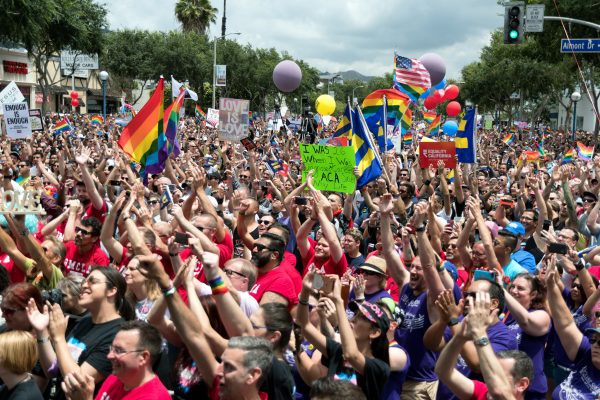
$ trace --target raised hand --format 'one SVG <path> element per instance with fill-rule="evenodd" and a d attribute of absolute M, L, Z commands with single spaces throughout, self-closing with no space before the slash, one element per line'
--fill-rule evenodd
<path fill-rule="evenodd" d="M 82 147 L 77 155 L 76 153 L 75 160 L 76 162 L 81 165 L 85 165 L 91 157 L 90 156 L 92 151 L 88 148 L 82 146 Z"/>
<path fill-rule="evenodd" d="M 452 290 L 445 290 L 441 292 L 435 302 L 435 304 L 438 309 L 440 313 L 440 317 L 443 321 L 447 322 L 454 318 L 458 318 L 462 314 L 464 305 L 464 301 L 462 298 L 457 306 Z"/>
<path fill-rule="evenodd" d="M 493 322 L 495 317 L 498 313 L 498 309 L 494 309 L 491 313 L 490 310 L 491 302 L 489 293 L 485 292 L 477 292 L 474 300 L 473 297 L 468 297 L 467 300 L 469 303 L 469 312 L 466 318 L 468 320 L 467 327 L 467 333 L 472 339 L 476 339 L 486 334 L 487 329 Z"/>
<path fill-rule="evenodd" d="M 55 304 L 50 307 L 49 316 L 49 329 L 50 335 L 53 339 L 64 338 L 66 332 L 68 321 L 68 317 L 65 316 L 59 304 Z"/>
<path fill-rule="evenodd" d="M 74 372 L 66 375 L 61 383 L 61 387 L 68 400 L 92 400 L 95 386 L 94 378 L 91 376 L 81 372 Z"/>
<path fill-rule="evenodd" d="M 392 196 L 390 193 L 386 193 L 381 197 L 379 205 L 379 209 L 381 214 L 386 214 L 392 212 L 394 207 L 393 205 Z"/>
<path fill-rule="evenodd" d="M 43 312 L 40 312 L 33 298 L 30 299 L 26 307 L 27 317 L 30 323 L 33 328 L 37 333 L 41 333 L 48 328 L 49 322 L 49 317 L 48 306 L 46 305 L 43 306 Z"/>

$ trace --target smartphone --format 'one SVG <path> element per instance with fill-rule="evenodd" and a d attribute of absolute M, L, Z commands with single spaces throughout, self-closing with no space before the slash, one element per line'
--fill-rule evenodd
<path fill-rule="evenodd" d="M 334 287 L 335 282 L 335 278 L 327 276 L 323 276 L 323 286 L 321 290 L 326 294 L 328 294 L 332 292 Z"/>
<path fill-rule="evenodd" d="M 121 184 L 121 182 L 117 180 L 110 180 L 109 183 L 111 186 L 120 186 Z"/>
<path fill-rule="evenodd" d="M 324 284 L 324 280 L 322 275 L 318 274 L 315 274 L 313 280 L 312 288 L 317 291 L 322 289 Z"/>
<path fill-rule="evenodd" d="M 307 198 L 298 196 L 296 196 L 294 200 L 295 204 L 298 205 L 307 205 L 308 203 L 308 202 Z"/>
<path fill-rule="evenodd" d="M 244 147 L 249 151 L 256 149 L 256 146 L 253 141 L 247 137 L 242 139 L 241 138 L 241 142 Z"/>
<path fill-rule="evenodd" d="M 185 246 L 187 246 L 189 242 L 188 241 L 189 238 L 188 237 L 186 233 L 175 232 L 175 242 Z"/>
<path fill-rule="evenodd" d="M 479 269 L 474 271 L 474 279 L 475 281 L 480 280 L 487 280 L 492 282 L 496 282 L 497 271 L 493 271 L 479 270 Z"/>
<path fill-rule="evenodd" d="M 543 229 L 544 231 L 548 231 L 551 225 L 552 221 L 550 220 L 544 220 L 543 223 Z"/>
<path fill-rule="evenodd" d="M 553 253 L 557 254 L 566 255 L 568 252 L 569 248 L 566 244 L 560 243 L 550 243 L 548 246 L 548 253 Z"/>

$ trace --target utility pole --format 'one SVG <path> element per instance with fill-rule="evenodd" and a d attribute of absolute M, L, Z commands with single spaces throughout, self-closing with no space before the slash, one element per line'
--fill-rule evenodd
<path fill-rule="evenodd" d="M 226 0 L 223 0 L 223 8 L 222 25 L 221 30 L 222 32 L 221 37 L 225 37 L 226 33 Z"/>

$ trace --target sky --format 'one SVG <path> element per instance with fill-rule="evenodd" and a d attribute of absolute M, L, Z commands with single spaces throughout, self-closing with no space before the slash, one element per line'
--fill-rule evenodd
<path fill-rule="evenodd" d="M 298 1 L 281 0 L 228 0 L 226 6 L 226 33 L 240 32 L 241 36 L 231 36 L 242 44 L 250 43 L 253 47 L 272 48 L 287 52 L 294 58 L 303 60 L 320 71 L 335 72 L 355 70 L 364 75 L 379 76 L 392 71 L 394 50 L 401 55 L 412 58 L 418 58 L 429 52 L 437 53 L 445 60 L 448 78 L 459 79 L 462 67 L 478 59 L 482 48 L 490 42 L 490 33 L 503 25 L 503 9 L 493 0 L 305 0 Z M 174 15 L 175 0 L 99 0 L 107 6 L 110 29 L 142 29 L 167 31 L 181 28 Z M 210 35 L 220 35 L 223 0 L 212 0 L 212 5 L 219 10 L 216 23 L 212 25 Z"/>

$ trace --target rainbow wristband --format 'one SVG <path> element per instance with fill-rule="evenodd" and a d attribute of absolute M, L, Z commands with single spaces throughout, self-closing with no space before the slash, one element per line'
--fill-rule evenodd
<path fill-rule="evenodd" d="M 212 294 L 215 295 L 221 295 L 227 293 L 229 290 L 220 276 L 219 276 L 214 279 L 209 281 L 210 286 L 212 290 Z"/>

